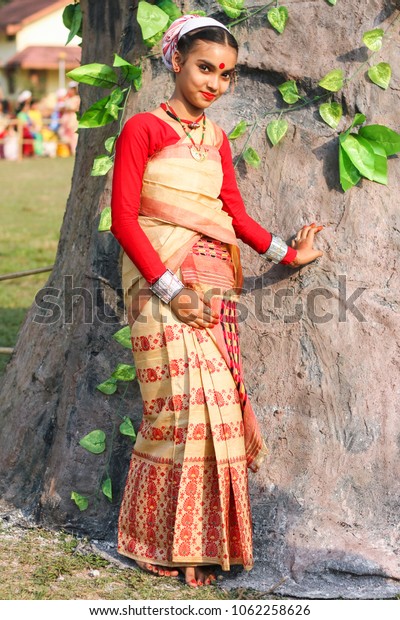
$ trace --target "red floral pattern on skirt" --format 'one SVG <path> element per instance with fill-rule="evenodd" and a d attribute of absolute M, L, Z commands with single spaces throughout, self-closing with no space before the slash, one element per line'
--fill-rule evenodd
<path fill-rule="evenodd" d="M 242 388 L 237 365 L 228 364 L 229 352 L 224 356 L 220 351 L 212 334 L 208 330 L 194 329 L 177 321 L 167 305 L 162 311 L 167 320 L 162 324 L 149 314 L 146 321 L 137 321 L 132 328 L 132 342 L 136 369 L 144 405 L 144 415 L 133 452 L 120 513 L 118 547 L 119 552 L 132 558 L 165 565 L 217 564 L 227 571 L 232 564 L 242 564 L 247 570 L 253 566 L 251 517 L 241 398 L 239 392 Z M 233 304 L 229 305 L 229 315 L 231 319 L 229 349 L 238 346 L 238 340 L 234 338 Z"/>

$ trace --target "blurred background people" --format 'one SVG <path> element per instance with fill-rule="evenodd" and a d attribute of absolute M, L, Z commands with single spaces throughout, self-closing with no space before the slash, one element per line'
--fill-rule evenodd
<path fill-rule="evenodd" d="M 32 96 L 32 92 L 28 90 L 25 90 L 18 96 L 17 101 L 18 105 L 16 110 L 18 119 L 22 125 L 22 135 L 23 141 L 22 152 L 24 157 L 31 157 L 34 153 L 33 143 L 34 137 L 32 130 L 32 122 L 29 116 L 30 106 Z"/>
<path fill-rule="evenodd" d="M 4 141 L 6 137 L 9 120 L 8 108 L 6 103 L 4 100 L 0 100 L 0 159 L 3 159 L 5 157 L 4 150 Z"/>
<path fill-rule="evenodd" d="M 68 90 L 64 102 L 61 115 L 59 133 L 62 142 L 68 145 L 69 149 L 71 155 L 75 155 L 78 138 L 77 130 L 78 128 L 77 112 L 79 111 L 80 103 L 80 98 L 78 94 L 78 86 L 77 82 L 72 81 L 68 83 Z"/>

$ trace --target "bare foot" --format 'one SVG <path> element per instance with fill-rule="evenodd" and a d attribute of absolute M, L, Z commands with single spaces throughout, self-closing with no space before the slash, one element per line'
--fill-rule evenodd
<path fill-rule="evenodd" d="M 177 569 L 171 569 L 157 565 L 140 561 L 136 561 L 136 563 L 140 569 L 151 574 L 160 576 L 173 577 L 177 577 L 179 573 Z"/>
<path fill-rule="evenodd" d="M 199 571 L 200 578 L 202 578 L 205 585 L 210 585 L 214 582 L 216 581 L 215 568 L 215 566 L 199 566 L 201 567 L 197 567 L 198 573 Z"/>
<path fill-rule="evenodd" d="M 217 581 L 214 573 L 212 567 L 204 566 L 198 566 L 196 567 L 184 567 L 180 568 L 185 578 L 185 582 L 191 587 L 197 587 L 205 585 L 211 585 L 212 582 Z"/>

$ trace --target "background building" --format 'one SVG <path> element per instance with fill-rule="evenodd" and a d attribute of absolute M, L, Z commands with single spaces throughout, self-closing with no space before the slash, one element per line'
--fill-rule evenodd
<path fill-rule="evenodd" d="M 65 7 L 72 0 L 12 0 L 0 8 L 0 98 L 6 98 L 15 101 L 21 91 L 28 89 L 38 98 L 65 86 L 65 73 L 80 65 L 81 48 L 77 45 L 81 39 L 75 38 L 68 46 L 64 46 L 69 34 L 62 21 L 62 14 Z"/>

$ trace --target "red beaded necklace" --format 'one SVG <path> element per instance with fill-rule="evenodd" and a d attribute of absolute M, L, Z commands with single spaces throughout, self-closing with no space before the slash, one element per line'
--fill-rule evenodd
<path fill-rule="evenodd" d="M 168 115 L 175 120 L 179 122 L 186 135 L 190 140 L 192 144 L 190 148 L 190 152 L 192 156 L 196 161 L 201 162 L 206 159 L 208 149 L 203 148 L 203 143 L 205 135 L 206 123 L 206 117 L 204 111 L 198 120 L 203 119 L 202 135 L 201 137 L 200 144 L 196 145 L 190 133 L 186 129 L 185 125 L 186 121 L 180 119 L 168 102 L 164 103 L 166 104 L 161 104 L 162 109 L 165 110 Z M 195 128 L 201 126 L 197 123 Z M 193 124 L 193 120 L 188 122 Z M 188 125 L 190 128 L 190 124 Z"/>
<path fill-rule="evenodd" d="M 200 127 L 200 121 L 205 117 L 204 110 L 198 118 L 194 120 L 190 120 L 180 119 L 171 106 L 167 103 L 161 103 L 160 106 L 170 117 L 183 123 L 187 125 L 191 130 Z"/>

